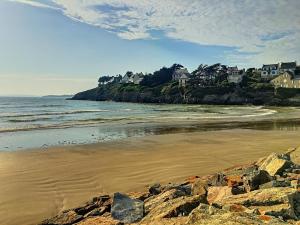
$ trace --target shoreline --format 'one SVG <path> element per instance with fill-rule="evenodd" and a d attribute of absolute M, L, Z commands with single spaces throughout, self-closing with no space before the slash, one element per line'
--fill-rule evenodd
<path fill-rule="evenodd" d="M 221 119 L 217 121 L 205 121 L 207 122 L 200 121 L 196 122 L 192 121 L 182 122 L 169 122 L 153 123 L 151 124 L 143 122 L 128 123 L 117 126 L 113 126 L 109 129 L 118 130 L 122 130 L 123 134 L 116 138 L 103 138 L 97 139 L 97 131 L 98 133 L 100 128 L 96 125 L 92 126 L 75 127 L 56 129 L 58 128 L 46 130 L 42 129 L 34 131 L 38 133 L 31 134 L 31 132 L 10 133 L 8 137 L 4 135 L 2 138 L 8 138 L 12 140 L 16 137 L 14 136 L 21 134 L 23 139 L 28 136 L 35 135 L 35 140 L 40 140 L 39 136 L 43 138 L 47 136 L 55 135 L 58 139 L 58 132 L 67 133 L 73 133 L 75 137 L 80 138 L 80 134 L 84 133 L 87 139 L 89 135 L 92 140 L 76 139 L 70 141 L 65 137 L 56 144 L 51 144 L 40 142 L 38 147 L 33 145 L 21 146 L 17 143 L 14 149 L 7 146 L 3 145 L 0 152 L 7 151 L 11 152 L 18 151 L 30 151 L 36 149 L 48 150 L 52 148 L 67 147 L 73 147 L 87 145 L 95 145 L 103 143 L 108 143 L 121 141 L 130 138 L 138 138 L 152 136 L 156 136 L 168 134 L 187 134 L 200 132 L 215 131 L 242 129 L 256 130 L 261 131 L 265 130 L 272 131 L 278 131 L 282 130 L 291 131 L 296 131 L 300 129 L 300 119 L 296 118 L 265 118 L 253 117 L 253 120 L 244 120 L 236 119 L 228 120 L 228 118 Z M 105 129 L 109 125 L 101 124 L 101 129 Z"/>
<path fill-rule="evenodd" d="M 278 152 L 289 147 L 298 146 L 300 135 L 297 131 L 261 131 L 242 129 L 213 131 L 156 135 L 137 138 L 128 138 L 124 140 L 86 145 L 53 147 L 47 150 L 34 149 L 26 151 L 0 152 L 0 178 L 3 183 L 0 192 L 0 211 L 3 224 L 12 225 L 22 224 L 27 225 L 35 224 L 44 219 L 55 215 L 63 210 L 74 207 L 87 200 L 102 193 L 112 193 L 116 191 L 127 192 L 131 190 L 141 190 L 151 183 L 161 183 L 176 182 L 193 175 L 204 175 L 242 163 L 248 163 L 273 151 Z"/>

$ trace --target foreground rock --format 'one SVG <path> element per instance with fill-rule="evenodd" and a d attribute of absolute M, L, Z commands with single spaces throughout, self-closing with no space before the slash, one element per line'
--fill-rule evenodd
<path fill-rule="evenodd" d="M 120 225 L 124 224 L 147 225 L 153 225 L 210 224 L 214 225 L 239 224 L 300 224 L 300 148 L 290 150 L 284 154 L 272 154 L 251 164 L 232 167 L 218 173 L 205 176 L 194 176 L 190 177 L 180 184 L 155 184 L 151 186 L 144 192 L 135 192 L 126 194 L 116 193 L 112 196 L 105 195 L 97 197 L 79 207 L 65 211 L 54 217 L 43 221 L 40 225 Z"/>
<path fill-rule="evenodd" d="M 190 224 L 199 225 L 205 225 L 203 224 L 212 225 L 236 225 L 245 224 L 250 225 L 271 224 L 275 225 L 284 224 L 289 224 L 284 221 L 273 217 L 263 217 L 253 214 L 246 213 L 242 212 L 233 212 L 221 209 L 215 208 L 215 207 L 203 204 L 200 204 L 196 209 L 192 211 L 187 220 L 185 224 L 192 225 Z"/>
<path fill-rule="evenodd" d="M 119 193 L 115 193 L 113 198 L 113 202 L 111 210 L 112 217 L 115 219 L 127 224 L 130 223 L 136 222 L 142 219 L 144 215 L 144 202 L 140 200 L 134 199 L 132 199 L 126 195 Z"/>
<path fill-rule="evenodd" d="M 221 207 L 228 205 L 241 205 L 246 207 L 250 209 L 258 209 L 259 213 L 264 215 L 279 216 L 285 219 L 293 219 L 297 220 L 300 212 L 296 206 L 300 205 L 300 195 L 298 191 L 292 188 L 277 187 L 279 188 L 273 188 L 258 190 L 244 194 L 228 196 L 218 201 L 213 203 Z"/>

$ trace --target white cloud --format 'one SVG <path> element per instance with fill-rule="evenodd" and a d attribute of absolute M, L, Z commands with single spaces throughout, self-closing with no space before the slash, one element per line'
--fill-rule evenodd
<path fill-rule="evenodd" d="M 66 16 L 79 21 L 102 28 L 115 33 L 120 37 L 126 39 L 148 39 L 153 38 L 151 34 L 152 30 L 162 30 L 167 37 L 195 43 L 205 45 L 227 46 L 236 48 L 235 54 L 228 54 L 228 59 L 235 63 L 239 63 L 246 59 L 246 64 L 255 64 L 267 61 L 274 62 L 282 59 L 291 60 L 300 59 L 300 0 L 294 0 L 185 0 L 76 0 L 52 0 Z M 23 3 L 28 2 L 33 5 L 33 1 L 17 0 Z M 250 55 L 244 53 L 255 53 Z"/>

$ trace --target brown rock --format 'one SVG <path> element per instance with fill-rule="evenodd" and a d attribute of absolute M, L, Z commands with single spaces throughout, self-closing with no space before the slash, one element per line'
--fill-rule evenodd
<path fill-rule="evenodd" d="M 300 147 L 292 149 L 291 150 L 289 153 L 290 159 L 293 163 L 298 164 L 300 164 Z"/>
<path fill-rule="evenodd" d="M 280 216 L 286 219 L 297 219 L 297 216 L 299 213 L 295 207 L 298 203 L 300 199 L 300 195 L 298 191 L 292 188 L 287 188 L 279 187 L 277 188 L 273 188 L 258 190 L 244 194 L 228 196 L 223 198 L 217 202 L 215 202 L 217 205 L 222 206 L 230 204 L 239 204 L 251 209 L 258 209 L 262 215 L 263 214 L 270 215 L 278 217 Z"/>
<path fill-rule="evenodd" d="M 205 203 L 207 201 L 206 200 L 205 196 L 193 196 L 189 197 L 185 196 L 181 197 L 167 201 L 159 205 L 151 210 L 144 218 L 140 223 L 141 224 L 156 224 L 156 221 L 160 221 L 162 219 L 166 218 L 170 218 L 184 216 L 190 215 L 188 214 L 201 203 Z"/>
<path fill-rule="evenodd" d="M 50 219 L 45 220 L 39 225 L 71 225 L 77 222 L 78 222 L 83 219 L 83 216 L 81 215 L 76 214 L 76 212 L 72 210 L 70 210 L 62 213 Z"/>
<path fill-rule="evenodd" d="M 82 221 L 78 223 L 75 224 L 77 225 L 120 225 L 124 224 L 110 217 L 102 217 L 98 216 L 98 217 L 87 218 Z"/>
<path fill-rule="evenodd" d="M 178 198 L 184 196 L 186 196 L 186 193 L 180 190 L 176 189 L 172 189 L 158 195 L 150 197 L 144 201 L 145 205 L 145 211 L 146 213 L 150 211 L 154 208 L 167 201 Z"/>
<path fill-rule="evenodd" d="M 225 197 L 233 195 L 232 194 L 232 188 L 227 186 L 223 186 L 221 187 L 210 187 L 208 188 L 207 199 L 208 203 L 211 204 L 215 202 L 219 201 Z"/>
<path fill-rule="evenodd" d="M 215 208 L 215 207 L 203 204 L 200 204 L 197 208 L 192 211 L 189 216 L 186 224 L 189 225 L 238 225 L 242 224 L 247 225 L 259 225 L 268 223 L 274 225 L 285 224 L 289 224 L 272 216 L 270 221 L 262 221 L 258 215 L 245 213 L 241 212 L 233 212 L 221 209 Z"/>
<path fill-rule="evenodd" d="M 207 180 L 204 180 L 200 178 L 198 178 L 193 182 L 192 187 L 192 195 L 206 195 L 207 193 L 208 185 Z"/>
<path fill-rule="evenodd" d="M 264 160 L 259 168 L 260 170 L 264 170 L 268 172 L 271 176 L 282 173 L 284 169 L 288 167 L 290 164 L 290 162 L 285 159 L 281 158 L 279 154 L 273 153 L 270 155 Z"/>
<path fill-rule="evenodd" d="M 230 187 L 234 187 L 238 186 L 243 185 L 243 177 L 240 175 L 227 175 L 225 179 L 227 183 L 228 186 Z"/>

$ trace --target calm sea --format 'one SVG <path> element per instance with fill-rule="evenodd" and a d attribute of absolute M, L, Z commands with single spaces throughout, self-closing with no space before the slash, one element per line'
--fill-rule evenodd
<path fill-rule="evenodd" d="M 63 145 L 92 143 L 145 135 L 175 131 L 182 132 L 190 131 L 208 127 L 203 124 L 208 123 L 223 125 L 218 128 L 230 128 L 238 122 L 246 122 L 284 118 L 288 117 L 295 118 L 300 114 L 300 108 L 268 108 L 256 106 L 216 106 L 194 105 L 170 105 L 148 104 L 121 103 L 109 102 L 73 101 L 62 98 L 54 97 L 0 97 L 0 150 L 14 150 L 32 148 L 45 148 L 55 145 Z"/>

